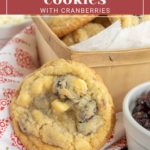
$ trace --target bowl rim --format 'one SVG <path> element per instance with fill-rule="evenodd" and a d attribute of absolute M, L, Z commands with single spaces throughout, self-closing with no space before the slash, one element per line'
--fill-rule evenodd
<path fill-rule="evenodd" d="M 142 126 L 133 118 L 131 113 L 129 109 L 129 106 L 132 99 L 131 98 L 133 94 L 134 93 L 140 89 L 144 89 L 143 88 L 144 87 L 150 86 L 150 82 L 147 82 L 140 84 L 129 91 L 125 97 L 123 103 L 123 110 L 124 118 L 127 119 L 130 124 L 136 128 L 136 129 L 149 137 L 150 137 L 150 131 L 149 131 Z M 146 90 L 143 90 L 143 91 L 144 92 Z"/>

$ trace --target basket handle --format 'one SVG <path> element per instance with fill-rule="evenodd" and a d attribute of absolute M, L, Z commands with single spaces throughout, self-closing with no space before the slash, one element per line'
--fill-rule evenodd
<path fill-rule="evenodd" d="M 37 17 L 32 17 L 32 19 L 35 23 L 37 27 L 43 36 L 45 40 L 48 44 L 53 50 L 58 57 L 61 58 L 67 59 L 71 59 L 71 50 L 59 39 L 46 23 L 40 16 L 35 16 Z"/>

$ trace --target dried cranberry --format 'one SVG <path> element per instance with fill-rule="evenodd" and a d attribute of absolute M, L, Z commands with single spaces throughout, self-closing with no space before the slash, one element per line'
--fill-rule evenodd
<path fill-rule="evenodd" d="M 150 111 L 149 109 L 148 114 L 150 117 Z"/>
<path fill-rule="evenodd" d="M 140 98 L 137 100 L 137 104 L 142 105 L 145 103 L 145 99 L 141 98 Z"/>
<path fill-rule="evenodd" d="M 150 109 L 150 100 L 149 98 L 146 102 L 146 106 Z"/>
<path fill-rule="evenodd" d="M 150 130 L 150 90 L 148 93 L 144 93 L 138 98 L 137 99 L 135 108 L 133 110 L 132 114 L 134 119 L 141 125 L 145 128 L 149 130 Z"/>
<path fill-rule="evenodd" d="M 142 105 L 138 105 L 134 108 L 133 113 L 135 113 L 141 111 L 143 111 L 145 107 Z"/>
<path fill-rule="evenodd" d="M 148 129 L 150 129 L 150 119 L 147 119 L 144 124 L 144 127 Z"/>
<path fill-rule="evenodd" d="M 141 111 L 142 112 L 137 112 L 133 114 L 133 117 L 137 119 L 142 119 L 145 118 L 143 119 L 148 118 L 148 115 L 145 113 Z"/>

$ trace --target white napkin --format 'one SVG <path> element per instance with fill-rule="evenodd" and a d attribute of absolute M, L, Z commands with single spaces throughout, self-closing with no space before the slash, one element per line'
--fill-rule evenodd
<path fill-rule="evenodd" d="M 116 50 L 125 50 L 132 49 L 145 48 L 149 48 L 150 46 L 150 21 L 147 21 L 135 26 L 123 29 L 122 28 L 119 21 L 117 21 L 108 28 L 92 37 L 84 41 L 69 47 L 72 48 L 70 49 L 77 51 L 97 51 Z"/>
<path fill-rule="evenodd" d="M 145 48 L 149 48 L 150 46 L 150 21 L 145 21 L 147 22 L 144 22 L 134 27 L 126 28 L 127 29 L 122 29 L 113 42 L 108 48 L 108 50 L 125 50 L 132 49 Z"/>
<path fill-rule="evenodd" d="M 105 50 L 112 44 L 114 39 L 115 39 L 117 35 L 121 30 L 121 25 L 119 21 L 113 24 L 109 27 L 101 32 L 90 38 L 86 40 L 72 46 L 69 47 L 73 50 L 80 51 L 86 51 L 97 50 L 95 51 L 100 50 Z"/>
<path fill-rule="evenodd" d="M 111 150 L 117 150 L 115 149 L 119 150 L 125 147 L 126 147 L 126 140 L 124 140 L 125 138 L 124 139 L 125 135 L 125 131 L 123 121 L 123 116 L 122 112 L 118 113 L 117 112 L 116 119 L 116 124 L 114 130 L 114 131 L 107 144 L 105 144 L 105 146 L 100 150 L 109 150 L 113 149 Z M 115 147 L 116 149 L 113 148 Z"/>
<path fill-rule="evenodd" d="M 20 82 L 24 77 L 26 75 L 34 71 L 38 66 L 38 62 L 36 48 L 36 42 L 34 33 L 33 26 L 29 26 L 26 28 L 20 33 L 11 39 L 4 48 L 0 50 L 0 150 L 25 150 L 25 148 L 24 147 L 16 136 L 11 126 L 11 122 L 9 114 L 9 105 L 11 101 L 11 99 L 16 89 Z"/>
<path fill-rule="evenodd" d="M 17 25 L 2 25 L 4 26 L 0 25 L 0 50 L 4 45 L 5 47 L 5 45 L 9 40 L 23 29 L 28 25 L 30 24 L 30 21 L 22 23 L 21 23 Z M 1 20 L 1 15 L 0 18 Z"/>

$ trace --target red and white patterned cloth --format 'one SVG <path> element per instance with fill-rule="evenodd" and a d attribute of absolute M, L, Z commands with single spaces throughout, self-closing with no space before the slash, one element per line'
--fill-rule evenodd
<path fill-rule="evenodd" d="M 30 25 L 10 40 L 0 51 L 0 150 L 25 150 L 25 147 L 24 147 L 16 136 L 11 126 L 11 120 L 9 114 L 9 105 L 11 102 L 11 100 L 16 88 L 24 77 L 28 74 L 32 72 L 37 68 L 39 67 L 38 59 L 38 55 L 36 49 L 36 39 L 35 34 L 34 25 Z M 124 129 L 122 121 L 122 114 L 120 113 L 118 114 L 117 115 L 117 123 L 114 132 L 109 141 L 104 147 L 103 149 L 112 150 L 120 150 L 121 148 L 126 146 L 126 140 L 121 138 L 124 136 Z"/>

